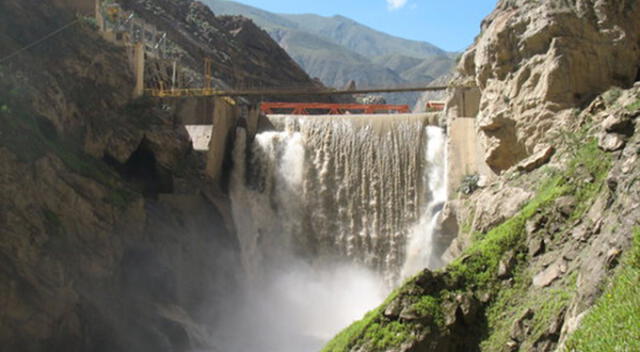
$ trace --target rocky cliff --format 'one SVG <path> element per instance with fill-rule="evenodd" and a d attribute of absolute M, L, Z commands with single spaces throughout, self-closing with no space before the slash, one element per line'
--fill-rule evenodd
<path fill-rule="evenodd" d="M 483 21 L 482 34 L 464 54 L 458 67 L 459 75 L 454 83 L 477 85 L 482 92 L 477 126 L 482 137 L 486 162 L 496 172 L 502 172 L 533 153 L 536 145 L 548 139 L 550 130 L 556 129 L 572 119 L 570 115 L 560 113 L 567 108 L 583 107 L 611 86 L 628 87 L 639 78 L 640 46 L 640 7 L 633 1 L 588 0 L 556 1 L 529 1 L 505 0 L 499 2 L 494 12 Z"/>
<path fill-rule="evenodd" d="M 170 108 L 150 99 L 130 100 L 134 81 L 125 50 L 103 40 L 89 19 L 80 18 L 80 22 L 0 64 L 0 282 L 0 351 L 188 351 L 197 349 L 216 350 L 208 334 L 233 306 L 234 287 L 238 286 L 236 241 L 225 218 L 225 196 L 214 193 L 204 170 L 204 157 L 195 152 L 179 118 Z M 154 2 L 154 12 L 145 7 L 148 3 L 129 1 L 150 22 L 177 28 L 171 34 L 195 67 L 205 51 L 219 56 L 222 78 L 230 84 L 240 81 L 267 85 L 314 84 L 266 34 L 241 18 L 217 18 L 200 4 L 190 1 Z M 0 3 L 0 57 L 4 57 L 75 20 L 71 10 L 36 0 L 10 0 Z"/>
<path fill-rule="evenodd" d="M 441 218 L 442 241 L 458 236 L 448 251 L 450 265 L 436 272 L 424 271 L 401 286 L 379 307 L 337 335 L 323 351 L 541 351 L 637 349 L 638 300 L 615 301 L 630 269 L 636 279 L 640 273 L 636 258 L 640 244 L 640 207 L 638 152 L 640 144 L 640 84 L 634 82 L 639 79 L 640 4 L 634 1 L 504 1 L 498 2 L 496 10 L 483 22 L 481 35 L 462 58 L 453 84 L 477 86 L 481 96 L 476 123 L 485 161 L 492 171 L 490 177 L 468 177 L 454 193 Z M 456 89 L 449 99 L 449 120 L 466 109 L 457 105 Z M 632 298 L 636 289 L 624 292 Z"/>

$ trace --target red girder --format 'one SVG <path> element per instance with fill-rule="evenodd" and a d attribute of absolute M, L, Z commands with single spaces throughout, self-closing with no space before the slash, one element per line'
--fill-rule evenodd
<path fill-rule="evenodd" d="M 263 102 L 261 105 L 261 111 L 266 114 L 272 114 L 277 110 L 287 110 L 289 114 L 302 115 L 309 115 L 311 110 L 322 111 L 327 114 L 335 115 L 339 114 L 356 113 L 361 112 L 365 114 L 386 113 L 390 112 L 401 113 L 409 113 L 410 111 L 408 105 L 371 104 L 342 104 L 320 103 L 297 103 L 275 102 Z"/>
<path fill-rule="evenodd" d="M 429 101 L 426 103 L 426 107 L 427 111 L 431 110 L 432 111 L 441 111 L 445 109 L 445 104 L 444 102 L 436 101 Z"/>

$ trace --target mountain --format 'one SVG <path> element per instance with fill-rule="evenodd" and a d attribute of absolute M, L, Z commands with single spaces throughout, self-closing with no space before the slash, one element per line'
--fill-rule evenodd
<path fill-rule="evenodd" d="M 321 78 L 322 81 L 331 86 L 340 87 L 345 85 L 351 80 L 355 81 L 361 86 L 386 85 L 394 86 L 406 83 L 404 79 L 395 71 L 382 65 L 372 63 L 368 58 L 348 50 L 336 44 L 300 30 L 280 31 L 276 30 L 276 36 L 280 44 L 291 56 L 297 62 L 312 76 Z"/>
<path fill-rule="evenodd" d="M 370 28 L 348 18 L 339 15 L 327 17 L 311 14 L 294 15 L 284 14 L 279 16 L 297 24 L 299 28 L 324 38 L 329 39 L 339 44 L 364 56 L 373 57 L 396 54 L 419 58 L 425 58 L 442 55 L 447 55 L 445 51 L 429 43 L 404 39 L 380 32 Z"/>
<path fill-rule="evenodd" d="M 341 87 L 353 79 L 359 87 L 372 86 L 392 86 L 426 84 L 449 72 L 455 63 L 454 55 L 443 50 L 429 43 L 398 38 L 375 30 L 343 16 L 326 17 L 310 14 L 293 15 L 289 14 L 277 14 L 231 1 L 223 0 L 203 0 L 217 15 L 241 15 L 249 18 L 269 33 L 308 74 L 319 79 L 328 86 Z M 405 94 L 395 102 L 413 103 L 416 94 Z"/>

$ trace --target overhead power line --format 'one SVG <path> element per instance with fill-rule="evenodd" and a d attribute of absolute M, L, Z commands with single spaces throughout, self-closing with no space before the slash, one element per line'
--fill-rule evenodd
<path fill-rule="evenodd" d="M 54 31 L 39 39 L 26 46 L 21 48 L 10 54 L 0 59 L 0 64 L 10 59 L 31 48 L 49 39 L 65 30 L 70 27 L 74 25 L 80 21 L 80 19 L 75 19 L 75 20 Z"/>

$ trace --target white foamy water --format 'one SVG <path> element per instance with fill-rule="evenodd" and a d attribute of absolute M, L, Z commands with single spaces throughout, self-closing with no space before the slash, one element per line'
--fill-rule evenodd
<path fill-rule="evenodd" d="M 446 174 L 445 136 L 441 128 L 433 127 L 427 127 L 428 140 L 425 151 L 427 163 L 427 167 L 423 169 L 424 177 L 427 181 L 428 185 L 429 200 L 418 223 L 411 227 L 409 233 L 409 241 L 406 252 L 406 256 L 401 275 L 406 278 L 417 273 L 424 268 L 435 269 L 439 268 L 444 264 L 441 258 L 435 255 L 437 222 L 443 206 L 447 199 Z"/>
<path fill-rule="evenodd" d="M 441 128 L 427 127 L 423 117 L 408 115 L 392 116 L 310 117 L 271 116 L 276 131 L 260 132 L 248 146 L 243 129 L 239 130 L 234 151 L 234 167 L 231 183 L 232 210 L 241 249 L 243 265 L 248 278 L 245 308 L 234 318 L 246 333 L 243 341 L 233 340 L 231 332 L 221 333 L 220 339 L 230 341 L 223 344 L 227 352 L 248 351 L 255 347 L 267 352 L 316 351 L 336 333 L 382 302 L 385 295 L 403 278 L 425 267 L 435 267 L 440 263 L 430 252 L 436 215 L 446 198 L 444 183 L 444 136 Z"/>

